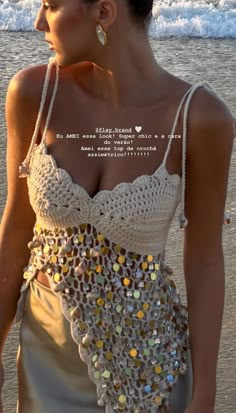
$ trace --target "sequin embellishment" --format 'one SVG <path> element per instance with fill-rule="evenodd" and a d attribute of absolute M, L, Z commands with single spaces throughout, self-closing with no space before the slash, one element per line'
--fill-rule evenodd
<path fill-rule="evenodd" d="M 129 413 L 167 411 L 171 405 L 168 396 L 179 375 L 187 372 L 187 351 L 190 347 L 189 341 L 187 309 L 182 303 L 173 281 L 169 276 L 169 269 L 165 264 L 164 251 L 157 255 L 142 255 L 130 252 L 109 240 L 92 225 L 87 224 L 65 229 L 45 229 L 36 224 L 34 228 L 34 237 L 29 246 L 31 250 L 28 272 L 44 268 L 48 277 L 51 288 L 61 299 L 62 311 L 71 324 L 72 337 L 78 345 L 80 356 L 87 363 L 89 376 L 97 384 L 98 405 L 111 407 L 114 412 L 124 412 Z"/>

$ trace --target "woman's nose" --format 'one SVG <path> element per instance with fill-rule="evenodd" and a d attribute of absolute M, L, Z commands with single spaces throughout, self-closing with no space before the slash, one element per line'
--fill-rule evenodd
<path fill-rule="evenodd" d="M 47 20 L 46 22 L 44 11 L 40 9 L 34 22 L 34 26 L 35 30 L 40 31 L 46 31 L 48 29 Z"/>

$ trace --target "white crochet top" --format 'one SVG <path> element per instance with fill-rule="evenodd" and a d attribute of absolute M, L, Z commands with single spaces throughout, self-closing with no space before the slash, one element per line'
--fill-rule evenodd
<path fill-rule="evenodd" d="M 178 108 L 171 134 L 174 134 L 181 108 L 185 101 L 182 154 L 182 179 L 178 174 L 169 175 L 166 169 L 166 162 L 172 143 L 170 138 L 163 161 L 152 175 L 141 175 L 131 183 L 120 183 L 112 190 L 101 190 L 92 198 L 84 188 L 73 182 L 68 172 L 58 167 L 53 156 L 47 153 L 46 134 L 52 112 L 59 79 L 59 69 L 56 64 L 56 79 L 42 140 L 39 145 L 35 145 L 47 92 L 50 72 L 55 62 L 50 59 L 47 70 L 38 117 L 30 148 L 21 168 L 22 176 L 27 176 L 30 202 L 36 214 L 33 240 L 29 244 L 31 254 L 28 266 L 24 270 L 25 281 L 18 307 L 17 320 L 22 314 L 25 294 L 31 281 L 39 269 L 45 270 L 52 290 L 60 299 L 62 311 L 71 324 L 72 337 L 78 345 L 80 355 L 88 366 L 88 373 L 97 386 L 98 404 L 106 406 L 106 413 L 123 412 L 129 413 L 166 411 L 170 405 L 168 396 L 179 375 L 186 372 L 187 351 L 189 347 L 187 309 L 181 302 L 180 296 L 165 264 L 165 247 L 169 229 L 177 207 L 181 201 L 180 224 L 183 228 L 187 223 L 184 213 L 185 164 L 188 110 L 193 93 L 199 87 L 207 85 L 204 81 L 190 87 L 183 97 Z"/>
<path fill-rule="evenodd" d="M 38 135 L 43 109 L 45 103 L 51 69 L 55 61 L 51 58 L 46 74 L 39 113 L 32 141 L 26 157 L 23 163 L 30 166 L 30 173 L 28 177 L 28 183 L 30 202 L 37 216 L 37 222 L 46 228 L 61 228 L 86 222 L 93 224 L 110 239 L 121 244 L 124 248 L 135 251 L 141 254 L 148 253 L 154 254 L 163 250 L 166 243 L 169 228 L 177 207 L 181 200 L 181 207 L 179 219 L 186 219 L 184 215 L 185 175 L 185 163 L 188 110 L 193 92 L 200 87 L 208 84 L 204 81 L 192 86 L 184 95 L 178 108 L 171 133 L 174 136 L 176 126 L 180 112 L 185 100 L 182 154 L 182 178 L 176 174 L 171 175 L 167 172 L 166 163 L 173 139 L 170 139 L 162 162 L 152 175 L 142 175 L 138 177 L 131 183 L 123 182 L 117 185 L 111 190 L 100 190 L 94 197 L 90 197 L 86 190 L 78 184 L 73 183 L 69 173 L 64 169 L 57 167 L 56 161 L 51 154 L 47 154 L 46 135 L 58 86 L 59 74 L 59 68 L 56 64 L 56 79 L 42 139 L 39 145 L 34 144 Z"/>

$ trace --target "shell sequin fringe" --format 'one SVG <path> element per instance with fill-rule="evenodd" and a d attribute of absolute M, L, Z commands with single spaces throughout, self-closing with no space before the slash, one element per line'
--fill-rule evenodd
<path fill-rule="evenodd" d="M 22 301 L 24 293 L 38 269 L 45 270 L 52 290 L 60 299 L 62 311 L 70 323 L 72 337 L 78 345 L 80 355 L 83 361 L 87 363 L 89 376 L 97 384 L 98 405 L 106 406 L 106 413 L 119 412 L 135 413 L 168 411 L 171 406 L 169 395 L 180 374 L 185 374 L 187 370 L 187 352 L 190 347 L 189 341 L 187 309 L 181 302 L 180 296 L 173 281 L 169 276 L 165 262 L 165 250 L 157 255 L 142 255 L 132 252 L 128 252 L 119 245 L 109 240 L 91 224 L 85 224 L 64 229 L 45 229 L 36 224 L 34 228 L 34 238 L 29 244 L 31 252 L 29 264 L 24 273 L 25 282 L 22 287 Z M 18 307 L 23 307 L 21 302 Z"/>

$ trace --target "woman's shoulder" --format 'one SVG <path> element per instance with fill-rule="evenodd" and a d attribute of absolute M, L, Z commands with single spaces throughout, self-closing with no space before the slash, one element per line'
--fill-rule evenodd
<path fill-rule="evenodd" d="M 9 137 L 9 142 L 13 140 L 13 136 L 15 137 L 14 146 L 18 147 L 21 141 L 25 147 L 25 151 L 29 147 L 35 126 L 39 110 L 45 76 L 46 74 L 47 64 L 27 67 L 20 70 L 10 79 L 7 91 L 5 107 L 8 133 Z"/>
<path fill-rule="evenodd" d="M 187 91 L 192 89 L 191 98 L 189 96 L 188 113 L 189 123 L 194 127 L 209 126 L 216 125 L 223 122 L 223 121 L 231 123 L 234 119 L 229 108 L 220 95 L 220 92 L 215 89 L 215 84 L 204 79 L 201 79 L 195 82 L 189 82 L 182 79 L 169 73 L 170 76 L 167 83 L 172 87 L 178 97 L 178 101 Z"/>
<path fill-rule="evenodd" d="M 15 93 L 19 93 L 21 97 L 33 101 L 37 101 L 40 99 L 43 87 L 43 85 L 47 69 L 47 64 L 39 64 L 41 65 L 29 66 L 24 68 L 15 73 L 15 74 L 10 80 L 9 84 L 9 88 L 15 89 Z M 51 80 L 52 82 L 52 77 Z"/>
<path fill-rule="evenodd" d="M 235 132 L 235 120 L 231 111 L 212 83 L 203 80 L 199 82 L 203 87 L 196 88 L 193 95 L 186 112 L 187 122 L 186 121 L 187 131 L 187 156 L 190 160 L 189 165 L 189 175 L 194 178 L 191 182 L 193 186 L 198 182 L 202 182 L 203 176 L 212 174 L 212 181 L 207 183 L 208 189 L 219 181 L 224 176 L 226 181 Z M 201 180 L 199 170 L 203 175 Z M 193 171 L 197 171 L 195 175 Z"/>
<path fill-rule="evenodd" d="M 206 110 L 205 112 L 206 107 L 210 109 L 210 113 L 214 115 L 217 109 L 223 112 L 228 110 L 227 106 L 224 102 L 219 93 L 215 89 L 215 85 L 212 83 L 204 79 L 201 79 L 197 81 L 190 82 L 179 77 L 165 70 L 165 73 L 163 78 L 164 80 L 163 84 L 165 83 L 166 87 L 163 87 L 167 90 L 170 90 L 177 95 L 182 95 L 189 90 L 195 88 L 195 86 L 199 85 L 194 92 L 194 95 L 191 100 L 191 106 L 196 108 L 203 112 L 207 115 Z"/>
<path fill-rule="evenodd" d="M 222 97 L 221 97 L 219 92 L 215 89 L 215 85 L 210 82 L 204 80 L 196 83 L 203 87 L 197 87 L 192 97 L 190 106 L 189 111 L 190 111 L 191 123 L 192 127 L 197 131 L 200 132 L 202 128 L 206 129 L 211 130 L 213 135 L 215 130 L 220 127 L 223 127 L 227 125 L 233 124 L 235 120 L 229 108 Z"/>

